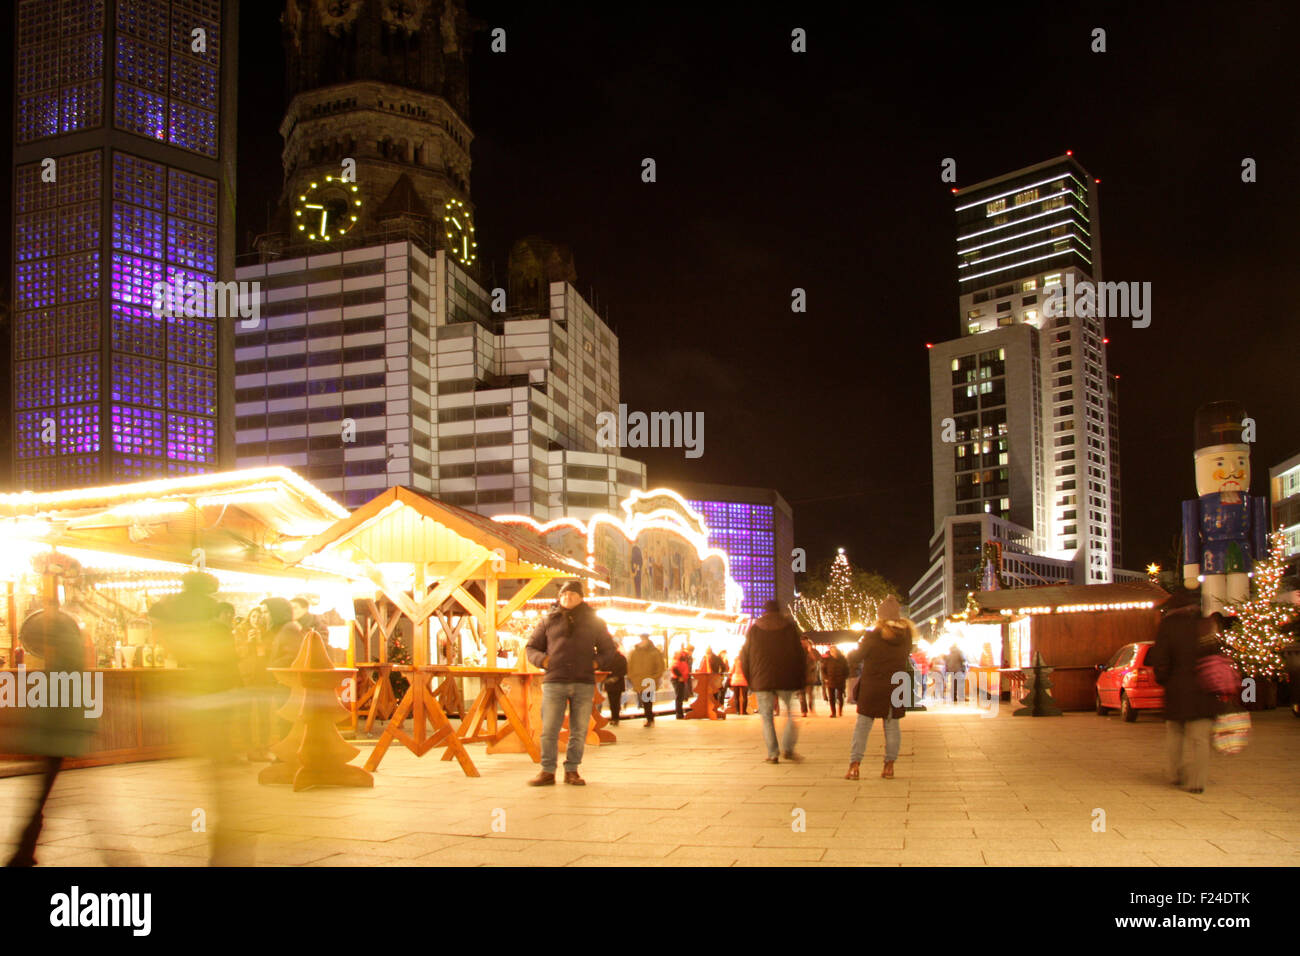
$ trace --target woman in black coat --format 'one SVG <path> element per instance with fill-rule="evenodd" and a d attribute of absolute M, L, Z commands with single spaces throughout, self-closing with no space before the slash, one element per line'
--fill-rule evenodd
<path fill-rule="evenodd" d="M 904 716 L 908 690 L 908 660 L 916 634 L 914 624 L 902 618 L 898 603 L 891 598 L 882 604 L 876 628 L 864 636 L 860 644 L 863 667 L 855 692 L 858 715 L 851 746 L 850 766 L 845 779 L 859 780 L 859 766 L 865 750 L 868 736 L 875 718 L 883 719 L 885 739 L 885 757 L 881 777 L 892 778 L 900 744 L 900 729 L 898 721 Z"/>
<path fill-rule="evenodd" d="M 1183 591 L 1166 600 L 1154 645 L 1147 659 L 1164 691 L 1167 754 L 1171 781 L 1176 786 L 1185 786 L 1192 793 L 1202 793 L 1207 781 L 1212 721 L 1223 709 L 1216 696 L 1202 687 L 1197 671 L 1198 659 L 1219 650 L 1213 632 L 1200 615 L 1199 599 L 1194 593 Z M 1188 748 L 1191 757 L 1184 759 Z"/>

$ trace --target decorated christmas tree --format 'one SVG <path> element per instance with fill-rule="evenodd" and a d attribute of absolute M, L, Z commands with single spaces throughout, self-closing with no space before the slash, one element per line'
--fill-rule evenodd
<path fill-rule="evenodd" d="M 1274 533 L 1269 536 L 1270 552 L 1268 557 L 1254 564 L 1252 576 L 1253 597 L 1246 601 L 1229 603 L 1228 607 L 1236 614 L 1236 620 L 1224 636 L 1224 645 L 1242 676 L 1269 679 L 1286 678 L 1286 671 L 1281 655 L 1281 648 L 1289 641 L 1278 630 L 1294 616 L 1294 608 L 1287 604 L 1275 603 L 1284 567 L 1284 540 L 1281 533 Z"/>
<path fill-rule="evenodd" d="M 839 549 L 830 569 L 825 590 L 818 596 L 802 595 L 795 600 L 790 609 L 801 629 L 818 631 L 849 630 L 856 624 L 870 627 L 875 620 L 878 602 L 855 584 L 853 570 L 843 550 Z"/>

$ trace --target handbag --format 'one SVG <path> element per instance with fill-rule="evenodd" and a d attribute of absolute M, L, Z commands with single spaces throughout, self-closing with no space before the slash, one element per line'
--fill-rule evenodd
<path fill-rule="evenodd" d="M 1249 714 L 1244 711 L 1234 711 L 1216 716 L 1213 726 L 1211 741 L 1216 752 L 1227 754 L 1235 754 L 1244 749 L 1248 741 L 1251 724 Z"/>
<path fill-rule="evenodd" d="M 1241 678 L 1229 660 L 1223 654 L 1211 654 L 1200 658 L 1196 665 L 1198 683 L 1204 691 L 1221 696 L 1235 696 L 1241 688 Z"/>

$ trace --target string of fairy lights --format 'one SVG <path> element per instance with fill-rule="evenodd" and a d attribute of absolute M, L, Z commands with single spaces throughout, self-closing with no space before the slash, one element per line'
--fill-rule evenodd
<path fill-rule="evenodd" d="M 839 549 L 830 570 L 827 587 L 820 597 L 801 595 L 791 604 L 790 610 L 801 629 L 816 631 L 850 630 L 873 625 L 879 601 L 856 587 L 853 582 L 853 571 L 843 549 Z"/>
<path fill-rule="evenodd" d="M 1296 615 L 1296 607 L 1276 602 L 1285 566 L 1285 537 L 1280 531 L 1269 535 L 1269 556 L 1254 564 L 1252 578 L 1254 597 L 1245 601 L 1228 603 L 1227 607 L 1236 614 L 1236 619 L 1224 635 L 1223 644 L 1242 676 L 1260 678 L 1284 678 L 1288 675 L 1280 652 L 1289 639 L 1279 631 Z"/>

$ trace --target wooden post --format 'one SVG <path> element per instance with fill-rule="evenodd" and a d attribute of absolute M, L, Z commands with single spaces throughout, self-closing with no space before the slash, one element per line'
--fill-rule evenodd
<path fill-rule="evenodd" d="M 428 622 L 429 618 L 426 614 L 419 621 L 413 620 L 413 664 L 417 666 L 426 666 L 430 665 L 429 654 L 429 635 Z M 426 596 L 427 587 L 426 578 L 426 564 L 422 561 L 415 564 L 415 576 L 413 601 L 417 606 Z"/>
<path fill-rule="evenodd" d="M 488 563 L 485 584 L 485 594 L 484 635 L 487 655 L 486 666 L 490 668 L 497 668 L 497 619 L 498 579 L 494 568 Z"/>

